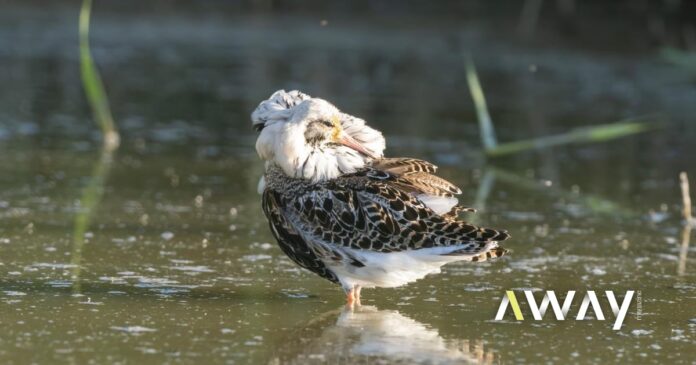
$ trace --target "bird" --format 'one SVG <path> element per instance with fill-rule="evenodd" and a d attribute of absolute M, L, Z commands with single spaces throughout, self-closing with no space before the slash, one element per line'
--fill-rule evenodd
<path fill-rule="evenodd" d="M 384 157 L 386 142 L 381 132 L 367 125 L 364 120 L 342 112 L 328 101 L 297 91 L 278 90 L 260 104 L 251 114 L 252 126 L 258 133 L 255 148 L 264 165 L 264 174 L 259 186 L 262 196 L 262 207 L 272 233 L 282 251 L 296 264 L 342 287 L 346 295 L 346 306 L 361 305 L 361 288 L 394 288 L 419 280 L 429 274 L 440 273 L 441 266 L 456 261 L 480 262 L 503 256 L 508 251 L 498 244 L 511 236 L 507 231 L 480 227 L 459 219 L 459 213 L 474 210 L 461 205 L 455 195 L 461 194 L 461 190 L 450 182 L 436 175 L 437 166 L 422 159 L 403 157 Z"/>

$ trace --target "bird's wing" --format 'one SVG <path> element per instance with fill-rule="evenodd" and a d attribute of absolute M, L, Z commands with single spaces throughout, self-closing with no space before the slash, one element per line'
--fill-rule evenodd
<path fill-rule="evenodd" d="M 411 158 L 383 158 L 373 162 L 371 168 L 385 172 L 397 178 L 395 182 L 403 189 L 412 192 L 437 196 L 450 196 L 461 193 L 460 189 L 452 183 L 434 175 L 438 167 L 427 161 Z"/>
<path fill-rule="evenodd" d="M 375 169 L 368 169 L 363 171 L 319 184 L 299 195 L 277 194 L 279 211 L 287 225 L 313 247 L 320 250 L 323 256 L 337 247 L 384 252 L 415 250 L 426 248 L 442 247 L 442 254 L 473 254 L 485 252 L 487 244 L 509 238 L 506 232 L 474 226 L 463 221 L 445 218 L 436 213 L 416 197 L 402 188 L 399 176 Z"/>
<path fill-rule="evenodd" d="M 458 187 L 446 180 L 434 175 L 437 170 L 437 166 L 427 161 L 411 158 L 383 158 L 373 162 L 371 167 L 377 170 L 383 171 L 395 177 L 394 183 L 398 188 L 415 196 L 431 208 L 439 212 L 444 217 L 450 219 L 456 219 L 462 211 L 475 212 L 475 209 L 459 205 L 457 199 L 452 197 L 462 193 Z"/>
<path fill-rule="evenodd" d="M 263 193 L 263 210 L 269 222 L 270 228 L 280 247 L 295 263 L 333 282 L 338 282 L 338 279 L 332 271 L 328 269 L 315 249 L 308 244 L 292 224 L 287 221 L 282 207 L 279 203 L 281 199 L 280 194 L 267 188 Z"/>

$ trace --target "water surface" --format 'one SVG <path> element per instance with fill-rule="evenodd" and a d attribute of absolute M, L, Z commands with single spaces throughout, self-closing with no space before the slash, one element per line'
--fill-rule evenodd
<path fill-rule="evenodd" d="M 82 94 L 77 60 L 75 7 L 67 3 L 49 14 L 16 4 L 0 17 L 0 81 L 7 91 L 0 100 L 0 359 L 4 363 L 445 363 L 565 363 L 570 362 L 685 363 L 696 357 L 696 248 L 682 246 L 677 172 L 687 170 L 696 181 L 693 115 L 696 96 L 689 74 L 657 60 L 655 51 L 636 46 L 632 54 L 522 42 L 487 24 L 432 23 L 422 19 L 419 28 L 348 16 L 321 28 L 318 17 L 241 14 L 122 13 L 122 9 L 95 9 L 93 46 L 122 135 L 122 147 L 112 155 L 100 158 L 99 137 Z M 261 172 L 248 115 L 258 101 L 278 88 L 298 88 L 333 101 L 344 111 L 361 116 L 386 133 L 389 154 L 425 158 L 440 165 L 442 175 L 464 188 L 462 202 L 481 210 L 466 219 L 511 232 L 508 256 L 495 262 L 447 265 L 441 273 L 402 288 L 364 290 L 363 308 L 345 311 L 341 289 L 296 267 L 275 245 L 262 213 L 256 187 Z M 601 144 L 566 146 L 487 162 L 480 154 L 474 109 L 469 100 L 459 50 L 473 48 L 500 139 L 513 140 L 650 113 L 660 114 L 667 127 L 642 135 Z M 621 331 L 612 331 L 610 321 L 552 321 L 515 321 L 510 313 L 502 323 L 492 321 L 504 290 L 522 289 L 640 291 L 641 311 L 633 304 Z M 85 232 L 75 226 L 89 212 Z M 413 48 L 409 40 L 419 40 L 424 47 Z M 96 203 L 90 211 L 85 191 Z M 294 28 L 299 36 L 291 38 L 286 27 Z"/>

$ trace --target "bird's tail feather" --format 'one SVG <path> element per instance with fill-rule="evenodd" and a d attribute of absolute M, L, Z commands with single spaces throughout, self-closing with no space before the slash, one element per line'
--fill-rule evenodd
<path fill-rule="evenodd" d="M 493 259 L 498 258 L 504 255 L 508 252 L 508 250 L 502 247 L 497 247 L 491 250 L 472 257 L 470 261 L 477 262 L 481 262 L 485 261 L 489 259 Z"/>
<path fill-rule="evenodd" d="M 502 247 L 496 245 L 490 249 L 475 255 L 471 255 L 471 252 L 459 251 L 454 251 L 447 254 L 447 256 L 462 256 L 469 255 L 468 261 L 477 262 L 488 261 L 486 260 L 498 258 L 506 254 L 508 250 Z"/>

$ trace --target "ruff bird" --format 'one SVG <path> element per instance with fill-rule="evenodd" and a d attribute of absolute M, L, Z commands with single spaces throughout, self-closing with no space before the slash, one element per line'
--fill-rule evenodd
<path fill-rule="evenodd" d="M 342 287 L 347 297 L 347 305 L 360 304 L 361 288 L 396 287 L 418 280 L 431 273 L 439 273 L 441 266 L 454 261 L 479 262 L 501 256 L 508 252 L 497 244 L 510 237 L 508 232 L 474 226 L 457 218 L 461 211 L 470 209 L 460 206 L 455 195 L 462 193 L 455 185 L 435 175 L 437 167 L 429 162 L 412 158 L 384 158 L 385 140 L 380 132 L 368 126 L 363 120 L 341 112 L 329 102 L 300 92 L 279 90 L 257 107 L 251 116 L 253 126 L 259 133 L 256 144 L 257 153 L 265 163 L 265 172 L 261 184 L 263 210 L 269 222 L 270 228 L 280 247 L 295 263 Z"/>

